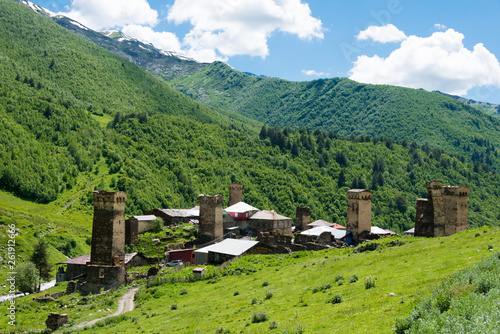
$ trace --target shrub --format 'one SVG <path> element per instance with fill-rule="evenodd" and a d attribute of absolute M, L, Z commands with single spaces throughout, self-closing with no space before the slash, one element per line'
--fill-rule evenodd
<path fill-rule="evenodd" d="M 258 299 L 255 297 L 254 297 L 251 302 L 251 305 L 254 305 L 258 303 Z"/>
<path fill-rule="evenodd" d="M 376 277 L 372 276 L 369 276 L 365 278 L 365 289 L 367 289 L 374 288 L 376 284 Z"/>
<path fill-rule="evenodd" d="M 274 321 L 271 321 L 269 325 L 269 329 L 272 330 L 278 328 L 278 324 L 277 322 L 273 320 Z"/>
<path fill-rule="evenodd" d="M 264 312 L 254 312 L 252 316 L 252 323 L 258 323 L 267 321 L 269 318 L 269 316 Z"/>
<path fill-rule="evenodd" d="M 180 290 L 179 293 L 180 295 L 184 295 L 188 293 L 188 290 L 185 288 L 184 288 Z"/>
<path fill-rule="evenodd" d="M 234 296 L 236 296 L 240 294 L 239 291 L 235 291 L 233 295 Z"/>
<path fill-rule="evenodd" d="M 315 293 L 320 291 L 324 291 L 328 289 L 332 288 L 333 285 L 330 283 L 325 283 L 320 286 L 313 288 L 312 292 Z"/>
<path fill-rule="evenodd" d="M 177 304 L 172 304 L 171 306 L 171 310 L 177 310 L 178 307 Z"/>
<path fill-rule="evenodd" d="M 343 297 L 339 294 L 335 294 L 337 295 L 334 295 L 330 298 L 329 298 L 327 302 L 329 303 L 336 304 L 341 303 L 343 301 Z"/>
<path fill-rule="evenodd" d="M 354 274 L 355 275 L 352 275 L 349 279 L 349 283 L 354 283 L 358 281 L 359 280 L 358 276 Z"/>
<path fill-rule="evenodd" d="M 273 293 L 269 291 L 269 292 L 266 293 L 265 299 L 267 300 L 272 298 L 273 297 Z"/>
<path fill-rule="evenodd" d="M 343 275 L 336 275 L 335 280 L 335 282 L 339 282 L 337 281 L 342 280 L 344 279 Z"/>
<path fill-rule="evenodd" d="M 269 285 L 269 282 L 268 281 L 264 281 L 262 284 L 263 287 L 265 287 Z"/>

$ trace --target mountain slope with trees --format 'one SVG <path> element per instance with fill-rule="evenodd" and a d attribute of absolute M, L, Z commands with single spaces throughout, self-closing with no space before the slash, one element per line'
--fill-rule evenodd
<path fill-rule="evenodd" d="M 498 169 L 500 165 L 497 158 L 497 148 L 500 143 L 500 120 L 490 116 L 471 106 L 443 95 L 419 90 L 383 85 L 373 85 L 358 83 L 346 78 L 320 79 L 308 82 L 292 82 L 280 79 L 256 77 L 241 73 L 220 62 L 215 62 L 196 74 L 180 76 L 171 81 L 173 87 L 208 105 L 236 112 L 261 121 L 271 126 L 318 129 L 335 132 L 342 137 L 368 135 L 389 137 L 395 140 L 408 140 L 442 149 L 448 152 L 462 154 L 478 162 L 484 162 Z"/>

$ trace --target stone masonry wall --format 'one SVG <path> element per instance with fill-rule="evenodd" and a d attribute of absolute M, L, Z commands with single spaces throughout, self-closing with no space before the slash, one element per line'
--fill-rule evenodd
<path fill-rule="evenodd" d="M 239 183 L 232 183 L 231 185 L 230 183 L 229 201 L 228 206 L 231 206 L 237 203 L 242 201 L 243 185 Z"/>
<path fill-rule="evenodd" d="M 223 224 L 222 211 L 223 195 L 216 195 L 212 196 L 206 195 L 200 195 L 199 198 L 200 210 L 200 214 L 198 236 L 200 238 L 207 238 L 211 240 L 217 239 L 223 237 Z"/>
<path fill-rule="evenodd" d="M 297 207 L 296 210 L 296 214 L 295 225 L 296 231 L 302 231 L 308 228 L 308 226 L 307 225 L 311 223 L 311 211 L 310 207 L 306 206 L 307 207 Z"/>

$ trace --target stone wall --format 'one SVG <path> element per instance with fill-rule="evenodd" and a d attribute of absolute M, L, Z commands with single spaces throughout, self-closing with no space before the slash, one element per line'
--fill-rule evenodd
<path fill-rule="evenodd" d="M 430 181 L 426 183 L 428 195 L 428 200 L 420 199 L 417 202 L 417 214 L 415 224 L 415 236 L 424 237 L 438 237 L 447 236 L 468 229 L 468 202 L 469 188 L 462 186 L 442 186 L 442 181 Z"/>
<path fill-rule="evenodd" d="M 125 244 L 128 245 L 136 245 L 138 241 L 138 236 L 139 232 L 138 228 L 138 224 L 137 220 L 133 220 L 129 219 L 125 221 Z"/>
<path fill-rule="evenodd" d="M 242 199 L 243 185 L 239 183 L 231 183 L 229 189 L 229 201 L 228 206 L 231 206 L 237 203 L 242 201 Z"/>
<path fill-rule="evenodd" d="M 125 283 L 126 279 L 126 273 L 125 266 L 107 266 L 97 265 L 99 266 L 87 265 L 87 279 L 86 288 L 88 293 L 97 294 L 107 290 L 113 289 L 117 288 Z"/>
<path fill-rule="evenodd" d="M 217 195 L 211 196 L 201 194 L 203 195 L 199 195 L 200 213 L 198 236 L 199 238 L 211 240 L 217 239 L 223 237 L 223 224 L 222 211 L 223 195 Z"/>

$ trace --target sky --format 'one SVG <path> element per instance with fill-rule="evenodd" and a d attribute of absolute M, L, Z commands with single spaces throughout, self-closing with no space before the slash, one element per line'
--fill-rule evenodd
<path fill-rule="evenodd" d="M 201 62 L 223 61 L 238 71 L 296 81 L 307 81 L 320 78 L 345 77 L 364 83 L 385 84 L 439 91 L 480 101 L 500 104 L 500 40 L 498 36 L 500 29 L 500 0 L 453 1 L 449 0 L 254 0 L 34 0 L 38 4 L 53 12 L 67 16 L 95 30 L 120 30 L 131 37 L 151 43 L 159 49 L 181 53 Z"/>

